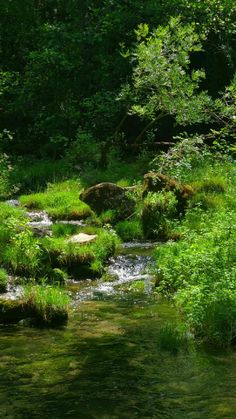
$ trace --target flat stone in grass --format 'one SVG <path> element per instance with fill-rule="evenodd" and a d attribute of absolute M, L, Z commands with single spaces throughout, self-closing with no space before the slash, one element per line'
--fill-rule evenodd
<path fill-rule="evenodd" d="M 83 233 L 79 233 L 79 234 L 74 235 L 68 239 L 68 242 L 71 243 L 75 243 L 84 244 L 89 243 L 95 240 L 96 240 L 97 236 L 95 233 L 95 235 L 91 235 Z"/>

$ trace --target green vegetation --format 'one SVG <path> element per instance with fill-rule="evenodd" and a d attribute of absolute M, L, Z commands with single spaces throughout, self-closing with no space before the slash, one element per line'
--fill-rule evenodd
<path fill-rule="evenodd" d="M 168 323 L 160 328 L 158 338 L 158 343 L 160 350 L 167 351 L 175 355 L 181 350 L 188 352 L 190 348 L 192 343 L 192 337 L 186 329 L 185 325 L 181 325 L 169 324 Z"/>
<path fill-rule="evenodd" d="M 140 220 L 124 220 L 116 224 L 115 228 L 117 233 L 123 241 L 141 240 L 143 239 L 143 235 L 142 226 Z"/>
<path fill-rule="evenodd" d="M 167 239 L 170 237 L 172 228 L 173 221 L 172 220 L 177 213 L 176 209 L 177 201 L 175 196 L 173 192 L 165 192 L 153 193 L 149 193 L 145 199 L 142 214 L 142 222 L 144 234 L 145 237 L 150 239 L 151 238 Z"/>
<path fill-rule="evenodd" d="M 79 182 L 75 180 L 71 180 L 60 183 L 53 184 L 49 184 L 45 192 L 28 195 L 21 196 L 20 200 L 21 204 L 29 209 L 35 209 L 46 210 L 50 217 L 54 219 L 63 219 L 76 220 L 80 219 L 85 218 L 92 215 L 91 209 L 84 203 L 80 201 L 79 196 L 82 188 Z"/>
<path fill-rule="evenodd" d="M 46 238 L 42 239 L 43 257 L 44 263 L 51 266 L 64 268 L 69 274 L 78 278 L 84 278 L 92 276 L 97 276 L 101 274 L 103 270 L 103 265 L 107 258 L 114 253 L 116 245 L 118 242 L 116 235 L 112 232 L 97 228 L 89 227 L 82 230 L 84 233 L 97 235 L 96 239 L 90 243 L 86 244 L 82 244 L 69 241 L 63 237 L 55 238 Z"/>
<path fill-rule="evenodd" d="M 34 320 L 36 324 L 43 325 L 57 325 L 63 323 L 67 320 L 68 316 L 68 311 L 70 300 L 68 296 L 62 289 L 54 287 L 42 285 L 29 285 L 24 287 L 24 292 L 22 300 L 24 306 L 26 306 L 28 310 L 33 312 L 35 317 Z"/>
<path fill-rule="evenodd" d="M 177 306 L 183 311 L 190 326 L 196 335 L 211 343 L 223 346 L 227 346 L 234 341 L 236 334 L 235 275 L 236 257 L 235 248 L 236 232 L 235 228 L 236 218 L 235 196 L 236 178 L 235 164 L 225 157 L 224 161 L 215 159 L 215 163 L 212 167 L 212 161 L 205 159 L 204 164 L 198 167 L 185 175 L 194 180 L 193 186 L 201 192 L 193 197 L 185 216 L 177 227 L 183 237 L 178 243 L 170 242 L 163 246 L 156 249 L 155 254 L 158 269 L 157 274 L 157 290 L 165 294 L 172 295 Z M 217 172 L 217 176 L 213 179 L 213 172 Z"/>
<path fill-rule="evenodd" d="M 6 271 L 2 268 L 0 268 L 0 293 L 2 293 L 6 292 L 7 288 L 8 280 L 8 276 Z"/>
<path fill-rule="evenodd" d="M 24 286 L 23 296 L 17 300 L 6 300 L 4 299 L 0 300 L 0 323 L 4 323 L 8 324 L 12 323 L 16 323 L 22 320 L 26 320 L 34 325 L 41 326 L 59 326 L 67 322 L 68 316 L 70 299 L 65 291 L 59 288 L 43 285 L 31 285 L 33 284 Z"/>
<path fill-rule="evenodd" d="M 0 6 L 2 21 L 0 30 L 2 67 L 0 73 L 0 107 L 2 114 L 0 133 L 0 199 L 19 197 L 21 209 L 0 202 L 0 268 L 29 281 L 44 278 L 50 284 L 64 284 L 69 276 L 83 278 L 102 275 L 107 258 L 114 253 L 118 240 L 151 240 L 170 241 L 155 251 L 157 280 L 156 291 L 172 297 L 195 334 L 209 342 L 227 346 L 236 340 L 235 217 L 235 175 L 236 67 L 235 20 L 236 8 L 234 0 L 177 0 L 155 1 L 151 0 L 83 2 L 69 1 L 57 1 L 56 8 L 51 0 L 31 2 L 4 1 Z M 45 237 L 37 236 L 29 222 L 26 210 L 46 211 L 53 221 L 59 221 Z M 80 200 L 81 192 L 99 182 L 115 182 L 98 200 L 98 188 L 89 202 L 90 206 Z M 53 288 L 36 285 L 28 294 L 37 307 L 43 307 L 42 301 L 52 297 Z M 161 341 L 169 341 L 174 348 L 181 336 L 166 328 Z M 73 236 L 81 233 L 94 235 L 90 242 L 78 243 Z M 2 270 L 0 274 L 0 292 L 7 287 L 7 274 Z M 59 223 L 61 221 L 84 220 L 85 226 Z M 44 315 L 39 310 L 41 317 L 50 322 L 50 310 Z"/>

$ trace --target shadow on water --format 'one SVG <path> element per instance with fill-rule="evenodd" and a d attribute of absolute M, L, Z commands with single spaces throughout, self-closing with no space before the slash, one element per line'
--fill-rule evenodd
<path fill-rule="evenodd" d="M 167 317 L 174 320 L 176 315 L 173 309 L 165 304 L 158 304 L 151 300 L 125 298 L 121 299 L 108 298 L 103 301 L 86 301 L 77 308 L 69 325 L 65 329 L 54 331 L 23 329 L 19 327 L 1 328 L 1 343 L 0 416 L 14 419 L 31 418 L 168 418 L 182 419 L 187 418 L 236 418 L 236 397 L 234 393 L 236 386 L 236 355 L 232 353 L 222 355 L 200 351 L 180 352 L 176 355 L 158 350 L 158 329 Z"/>

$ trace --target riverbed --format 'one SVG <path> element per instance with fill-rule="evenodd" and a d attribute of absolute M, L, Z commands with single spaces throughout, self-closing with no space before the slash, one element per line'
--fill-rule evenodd
<path fill-rule="evenodd" d="M 206 419 L 236 418 L 236 352 L 221 352 L 212 349 L 205 349 L 196 343 L 187 350 L 183 348 L 176 353 L 166 350 L 161 350 L 158 343 L 159 329 L 166 323 L 174 324 L 179 321 L 179 316 L 170 302 L 162 301 L 153 289 L 151 246 L 127 244 L 121 248 L 118 254 L 110 260 L 106 280 L 89 281 L 71 281 L 69 288 L 73 301 L 69 322 L 66 326 L 60 329 L 36 329 L 21 325 L 0 327 L 0 417 L 13 419 L 54 418 L 104 419 L 141 418 Z"/>

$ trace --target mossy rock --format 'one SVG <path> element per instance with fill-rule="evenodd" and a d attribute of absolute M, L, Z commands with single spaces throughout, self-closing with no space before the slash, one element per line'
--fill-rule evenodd
<path fill-rule="evenodd" d="M 28 306 L 24 305 L 24 303 L 20 300 L 11 300 L 1 299 L 0 302 L 0 323 L 7 324 L 18 323 L 20 320 L 25 319 L 30 317 L 34 314 Z"/>
<path fill-rule="evenodd" d="M 135 201 L 127 194 L 127 190 L 113 183 L 105 182 L 93 186 L 86 190 L 80 195 L 80 199 L 87 204 L 98 214 L 100 214 L 108 210 L 115 210 L 118 218 L 123 219 L 131 215 L 134 211 L 135 205 Z"/>
<path fill-rule="evenodd" d="M 188 201 L 194 194 L 194 190 L 191 185 L 186 184 L 182 184 L 162 173 L 151 172 L 144 175 L 143 196 L 145 198 L 149 192 L 159 192 L 164 190 L 174 192 L 175 195 L 178 201 L 178 210 L 181 211 L 186 207 Z"/>
<path fill-rule="evenodd" d="M 25 319 L 29 320 L 31 324 L 42 327 L 44 326 L 49 327 L 53 326 L 53 327 L 65 324 L 68 319 L 68 315 L 67 311 L 50 308 L 50 314 L 48 311 L 46 316 L 42 316 L 42 315 L 35 307 L 28 303 L 25 303 L 21 300 L 12 300 L 0 299 L 0 324 L 16 324 Z"/>

